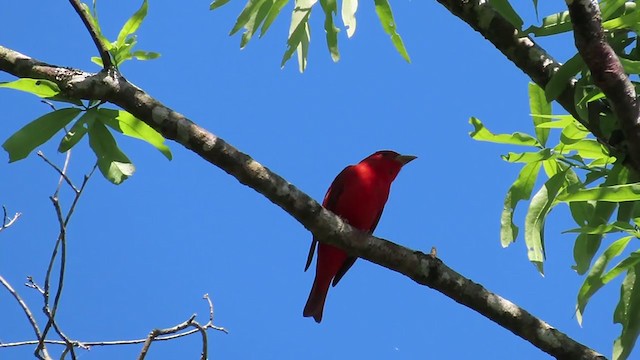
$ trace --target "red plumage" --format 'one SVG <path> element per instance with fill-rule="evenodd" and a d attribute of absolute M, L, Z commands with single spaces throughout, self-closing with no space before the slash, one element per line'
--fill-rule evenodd
<path fill-rule="evenodd" d="M 393 151 L 384 150 L 376 152 L 355 165 L 348 166 L 336 177 L 326 193 L 323 203 L 324 207 L 338 215 L 354 227 L 365 232 L 372 233 L 377 225 L 389 195 L 390 186 L 402 167 L 417 157 L 409 155 L 401 155 Z M 313 317 L 317 323 L 321 322 L 325 301 L 331 281 L 334 287 L 353 264 L 357 258 L 348 256 L 343 250 L 330 245 L 320 243 L 318 247 L 318 258 L 313 286 L 303 312 L 304 317 Z M 310 266 L 317 242 L 314 237 L 309 253 L 305 270 Z"/>

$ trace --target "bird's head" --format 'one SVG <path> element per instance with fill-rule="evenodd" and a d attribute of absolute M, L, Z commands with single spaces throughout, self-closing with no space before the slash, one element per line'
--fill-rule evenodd
<path fill-rule="evenodd" d="M 396 177 L 403 166 L 417 158 L 416 156 L 410 155 L 402 155 L 394 151 L 388 150 L 382 150 L 374 153 L 360 162 L 360 164 L 365 164 L 372 168 L 376 172 L 390 176 L 392 181 Z"/>

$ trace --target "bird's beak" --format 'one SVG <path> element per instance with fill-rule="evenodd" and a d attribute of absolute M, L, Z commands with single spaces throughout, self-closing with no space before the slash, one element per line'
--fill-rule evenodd
<path fill-rule="evenodd" d="M 396 161 L 397 161 L 403 165 L 403 166 L 417 158 L 416 156 L 410 155 L 399 155 L 396 157 Z"/>

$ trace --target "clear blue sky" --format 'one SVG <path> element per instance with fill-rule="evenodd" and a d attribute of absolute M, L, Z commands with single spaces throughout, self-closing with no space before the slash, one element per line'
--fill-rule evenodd
<path fill-rule="evenodd" d="M 523 239 L 505 250 L 499 244 L 499 219 L 504 197 L 519 168 L 498 158 L 512 148 L 472 141 L 468 117 L 477 116 L 494 132 L 532 131 L 527 98 L 527 77 L 484 39 L 434 1 L 393 1 L 397 23 L 413 62 L 404 63 L 379 25 L 371 3 L 360 3 L 356 35 L 348 41 L 344 29 L 340 33 L 341 61 L 334 65 L 326 49 L 320 11 L 312 16 L 312 39 L 308 71 L 300 75 L 294 59 L 280 70 L 292 4 L 288 5 L 265 38 L 253 40 L 246 49 L 239 51 L 240 38 L 227 35 L 244 3 L 237 0 L 212 14 L 206 1 L 172 2 L 150 1 L 149 14 L 139 33 L 139 49 L 161 52 L 162 58 L 148 62 L 129 61 L 121 68 L 127 78 L 157 98 L 253 157 L 320 201 L 333 178 L 344 167 L 381 148 L 419 156 L 398 177 L 375 235 L 427 252 L 436 245 L 439 257 L 455 270 L 521 306 L 577 340 L 609 356 L 619 328 L 611 323 L 619 289 L 618 282 L 596 294 L 586 311 L 584 328 L 579 327 L 574 316 L 575 298 L 582 279 L 571 270 L 573 237 L 559 233 L 574 226 L 566 208 L 558 207 L 548 220 L 546 277 L 542 278 L 527 260 Z M 257 193 L 180 146 L 170 142 L 175 159 L 170 162 L 147 144 L 119 137 L 118 142 L 138 167 L 135 175 L 121 186 L 112 185 L 98 175 L 92 179 L 70 225 L 67 279 L 58 320 L 65 333 L 77 340 L 113 340 L 145 337 L 152 328 L 174 326 L 195 313 L 206 323 L 208 309 L 201 296 L 209 292 L 215 304 L 217 325 L 226 327 L 230 334 L 210 332 L 210 357 L 217 359 L 484 359 L 545 359 L 549 356 L 487 319 L 432 290 L 374 264 L 359 260 L 337 287 L 330 290 L 322 325 L 301 316 L 314 274 L 303 270 L 311 235 L 291 217 Z M 36 155 L 10 165 L 5 154 L 0 164 L 0 203 L 24 215 L 14 227 L 0 235 L 0 273 L 16 286 L 34 311 L 40 314 L 40 294 L 21 285 L 29 274 L 41 283 L 58 228 L 50 199 L 58 178 Z M 3 3 L 0 44 L 49 63 L 98 71 L 88 59 L 97 53 L 80 20 L 66 1 L 12 1 Z M 50 109 L 33 96 L 1 89 L 3 120 L 0 141 Z M 33 332 L 12 298 L 0 288 L 0 342 L 33 339 Z M 100 1 L 99 8 L 103 31 L 112 38 L 141 1 Z M 199 336 L 153 345 L 149 359 L 196 359 L 200 351 Z M 85 140 L 72 151 L 71 174 L 78 183 L 95 161 Z M 81 359 L 135 358 L 141 346 L 80 350 Z M 566 36 L 555 42 L 542 42 L 561 61 L 573 54 L 571 38 Z M 25 358 L 33 349 L 0 349 L 1 359 Z M 529 24 L 537 20 L 530 2 L 518 4 Z M 41 149 L 58 164 L 64 160 L 50 143 Z M 540 10 L 542 14 L 563 9 L 559 0 Z M 525 208 L 522 203 L 516 214 L 521 224 Z M 14 79 L 6 74 L 0 74 L 0 82 Z"/>

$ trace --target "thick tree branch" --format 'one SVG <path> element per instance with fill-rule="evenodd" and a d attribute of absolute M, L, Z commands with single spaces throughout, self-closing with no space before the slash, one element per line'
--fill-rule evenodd
<path fill-rule="evenodd" d="M 600 11 L 597 1 L 589 0 L 566 0 L 572 22 L 576 47 L 589 69 L 594 82 L 604 93 L 619 121 L 626 140 L 628 157 L 635 169 L 640 169 L 640 113 L 635 90 L 615 52 L 606 40 L 602 24 Z"/>
<path fill-rule="evenodd" d="M 281 177 L 213 134 L 202 128 L 180 114 L 170 109 L 116 73 L 111 74 L 103 73 L 93 74 L 43 63 L 11 50 L 0 46 L 0 70 L 21 77 L 44 79 L 56 82 L 65 95 L 76 98 L 105 100 L 121 107 L 154 128 L 166 137 L 174 140 L 225 171 L 241 182 L 262 194 L 291 215 L 323 242 L 338 246 L 349 253 L 403 274 L 420 284 L 426 285 L 446 295 L 456 301 L 476 311 L 558 359 L 604 359 L 601 355 L 570 338 L 516 305 L 462 276 L 446 266 L 437 258 L 355 230 L 340 218 L 322 207 L 314 200 Z"/>

